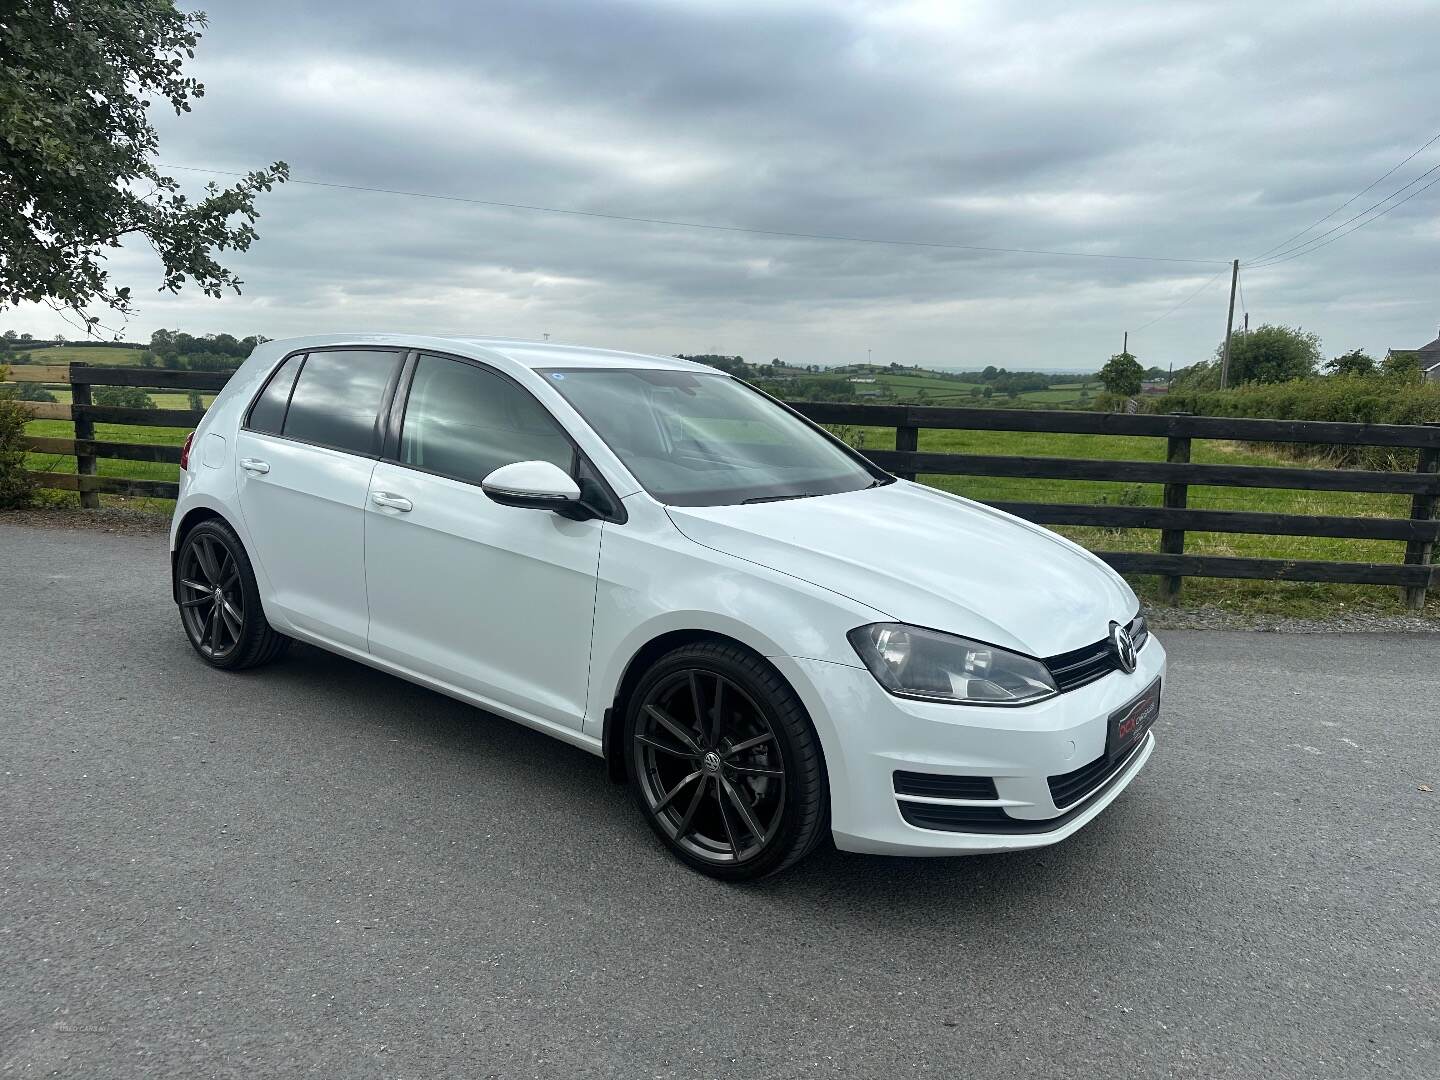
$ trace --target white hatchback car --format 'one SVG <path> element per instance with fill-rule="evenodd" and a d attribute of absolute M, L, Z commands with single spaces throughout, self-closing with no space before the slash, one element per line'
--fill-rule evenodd
<path fill-rule="evenodd" d="M 1125 581 L 1094 556 L 1055 534 L 972 501 L 893 477 L 785 406 L 722 372 L 677 359 L 514 341 L 357 334 L 273 341 L 258 347 L 219 395 L 186 447 L 171 540 L 174 596 L 192 646 L 212 666 L 238 670 L 273 658 L 297 638 L 521 722 L 604 757 L 612 779 L 627 780 L 653 831 L 687 864 L 719 878 L 757 878 L 795 863 L 829 833 L 843 850 L 909 855 L 942 855 L 1032 848 L 1065 839 L 1101 812 L 1134 778 L 1152 752 L 1165 658 Z"/>

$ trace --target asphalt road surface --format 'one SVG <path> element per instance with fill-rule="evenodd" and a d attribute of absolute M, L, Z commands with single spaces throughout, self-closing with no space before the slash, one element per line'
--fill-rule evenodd
<path fill-rule="evenodd" d="M 723 886 L 687 871 L 664 853 L 596 758 L 414 686 L 305 647 L 272 668 L 236 676 L 212 671 L 191 654 L 168 596 L 164 537 L 0 527 L 0 1075 L 90 1077 L 987 1077 L 1434 1077 L 1440 1048 L 1440 639 L 1435 636 L 1170 633 L 1172 675 L 1153 762 L 1123 798 L 1073 840 L 1037 853 L 932 861 L 821 853 L 780 879 L 754 887 Z"/>

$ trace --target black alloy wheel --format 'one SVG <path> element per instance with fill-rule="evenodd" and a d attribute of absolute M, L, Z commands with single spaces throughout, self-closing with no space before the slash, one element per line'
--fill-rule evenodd
<path fill-rule="evenodd" d="M 777 872 L 807 854 L 826 831 L 828 802 L 818 741 L 799 700 L 773 669 L 751 654 L 722 642 L 688 646 L 666 656 L 641 680 L 628 708 L 628 769 L 641 807 L 655 832 L 687 863 L 717 878 L 750 879 Z"/>
<path fill-rule="evenodd" d="M 227 669 L 242 669 L 275 659 L 289 645 L 290 639 L 274 631 L 265 619 L 251 565 L 237 534 L 220 519 L 209 519 L 192 528 L 182 540 L 175 564 L 177 600 L 185 633 L 198 654 L 211 665 Z"/>

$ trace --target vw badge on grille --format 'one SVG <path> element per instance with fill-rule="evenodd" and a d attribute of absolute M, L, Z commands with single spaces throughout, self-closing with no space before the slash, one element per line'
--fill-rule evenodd
<path fill-rule="evenodd" d="M 1137 655 L 1135 647 L 1127 629 L 1119 624 L 1112 622 L 1110 626 L 1109 637 L 1110 648 L 1119 667 L 1124 673 L 1133 673 L 1137 666 Z"/>

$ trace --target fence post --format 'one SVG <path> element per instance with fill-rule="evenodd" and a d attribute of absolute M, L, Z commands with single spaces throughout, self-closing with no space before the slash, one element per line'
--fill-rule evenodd
<path fill-rule="evenodd" d="M 1425 566 L 1431 563 L 1434 551 L 1434 542 L 1429 540 L 1413 539 L 1407 542 L 1404 560 L 1404 564 Z M 1437 505 L 1440 501 L 1434 494 L 1417 494 L 1413 496 L 1410 517 L 1415 520 L 1430 521 L 1436 517 Z M 1431 447 L 1418 449 L 1417 474 L 1440 474 L 1440 449 Z M 1418 611 L 1424 609 L 1427 593 L 1426 586 L 1410 586 L 1405 589 L 1405 601 L 1408 608 Z M 1438 423 L 1428 423 L 1428 427 L 1440 427 Z"/>
<path fill-rule="evenodd" d="M 72 413 L 75 441 L 94 440 L 94 421 L 81 411 L 79 407 L 92 405 L 91 385 L 83 380 L 86 364 L 81 362 L 71 362 L 69 368 L 72 396 Z M 76 454 L 77 474 L 81 476 L 95 475 L 97 471 L 97 459 L 92 455 Z M 99 509 L 99 492 L 80 490 L 79 495 L 80 507 L 87 509 Z"/>
<path fill-rule="evenodd" d="M 918 439 L 919 427 L 914 425 L 896 425 L 895 450 L 913 452 L 918 451 Z M 916 480 L 916 474 L 912 472 L 902 472 L 896 474 L 905 479 L 911 481 Z"/>
<path fill-rule="evenodd" d="M 1167 462 L 1185 464 L 1191 462 L 1191 437 L 1170 435 L 1167 439 Z M 1166 508 L 1185 509 L 1188 503 L 1188 483 L 1166 483 L 1163 487 L 1162 505 Z M 1165 554 L 1184 554 L 1186 532 L 1182 529 L 1163 529 L 1160 534 L 1159 551 Z M 1160 594 L 1166 604 L 1174 605 L 1178 600 L 1183 580 L 1182 575 L 1162 576 Z"/>

